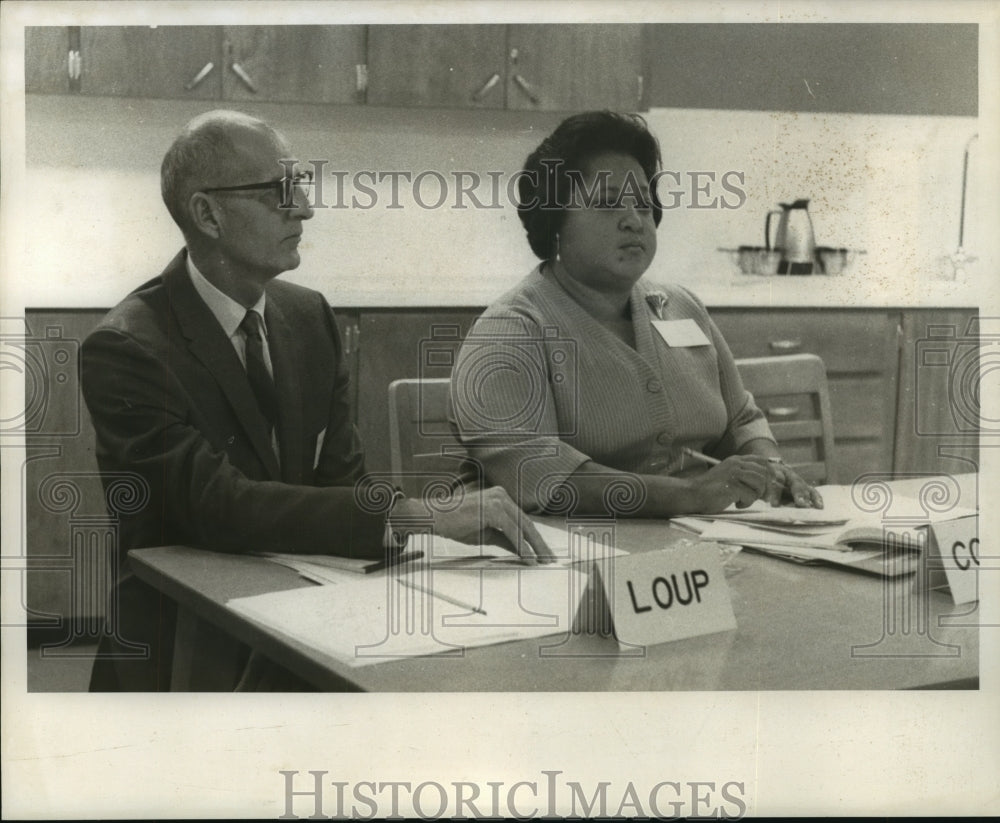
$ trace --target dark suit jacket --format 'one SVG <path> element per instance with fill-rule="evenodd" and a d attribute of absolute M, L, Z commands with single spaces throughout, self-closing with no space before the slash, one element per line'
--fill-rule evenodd
<path fill-rule="evenodd" d="M 354 499 L 354 483 L 363 472 L 363 456 L 348 404 L 348 377 L 333 313 L 320 293 L 278 280 L 268 283 L 265 317 L 280 406 L 277 433 L 281 459 L 280 470 L 261 414 L 235 349 L 190 282 L 183 250 L 159 277 L 139 288 L 111 311 L 82 345 L 82 390 L 97 433 L 97 459 L 102 472 L 136 472 L 149 486 L 149 501 L 136 512 L 121 517 L 120 536 L 120 631 L 126 639 L 153 642 L 149 630 L 139 631 L 140 618 L 158 621 L 154 634 L 164 635 L 163 621 L 154 616 L 153 592 L 131 576 L 125 553 L 135 547 L 182 544 L 233 552 L 268 550 L 381 557 L 384 515 L 361 510 Z M 159 659 L 157 679 L 162 685 L 166 660 Z"/>

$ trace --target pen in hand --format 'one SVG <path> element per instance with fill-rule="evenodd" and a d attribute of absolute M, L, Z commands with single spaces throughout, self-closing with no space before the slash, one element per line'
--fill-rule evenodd
<path fill-rule="evenodd" d="M 711 466 L 718 465 L 721 461 L 715 458 L 688 447 L 682 447 L 682 453 L 687 456 Z"/>

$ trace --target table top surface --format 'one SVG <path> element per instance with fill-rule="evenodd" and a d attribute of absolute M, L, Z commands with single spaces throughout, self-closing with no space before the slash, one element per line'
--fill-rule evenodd
<path fill-rule="evenodd" d="M 911 593 L 911 576 L 890 579 L 836 567 L 804 565 L 744 551 L 729 560 L 726 571 L 737 629 L 633 650 L 621 650 L 613 636 L 573 633 L 467 649 L 460 657 L 428 656 L 353 667 L 228 609 L 229 599 L 315 585 L 263 558 L 173 546 L 136 550 L 129 555 L 136 573 L 205 620 L 214 623 L 324 690 L 354 689 L 380 691 L 662 691 L 922 688 L 932 686 L 975 687 L 980 669 L 976 603 L 954 606 L 946 592 Z M 634 553 L 662 548 L 686 535 L 662 521 L 619 521 L 615 526 L 618 546 Z M 962 505 L 976 507 L 975 476 L 961 477 Z M 908 491 L 907 481 L 892 485 Z"/>

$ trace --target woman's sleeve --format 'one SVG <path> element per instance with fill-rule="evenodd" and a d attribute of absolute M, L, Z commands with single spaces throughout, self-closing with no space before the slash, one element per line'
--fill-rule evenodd
<path fill-rule="evenodd" d="M 486 315 L 477 322 L 463 344 L 452 374 L 450 412 L 456 430 L 471 459 L 479 464 L 487 483 L 501 485 L 527 511 L 543 511 L 558 492 L 558 488 L 577 468 L 591 458 L 560 439 L 577 410 L 559 408 L 551 388 L 552 372 L 549 351 L 542 328 L 532 318 L 512 312 L 501 315 Z"/>

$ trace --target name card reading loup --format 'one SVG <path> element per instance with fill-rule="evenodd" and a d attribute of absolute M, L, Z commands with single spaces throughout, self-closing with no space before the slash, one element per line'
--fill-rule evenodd
<path fill-rule="evenodd" d="M 604 595 L 612 616 L 616 639 L 623 645 L 652 645 L 700 635 L 735 629 L 736 623 L 720 557 L 721 549 L 717 543 L 695 543 L 673 546 L 659 551 L 618 557 L 609 567 L 598 568 Z"/>
<path fill-rule="evenodd" d="M 980 545 L 978 534 L 978 516 L 973 515 L 927 525 L 928 532 L 926 563 L 926 576 L 918 575 L 914 582 L 917 587 L 925 585 L 932 589 L 948 590 L 955 604 L 964 604 L 978 600 L 978 579 L 981 566 Z"/>

